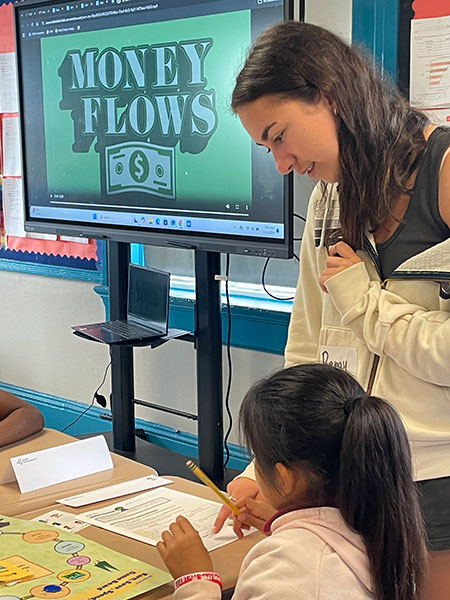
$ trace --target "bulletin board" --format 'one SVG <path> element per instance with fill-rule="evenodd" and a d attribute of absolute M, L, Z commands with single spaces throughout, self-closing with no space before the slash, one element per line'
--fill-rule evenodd
<path fill-rule="evenodd" d="M 103 271 L 104 242 L 82 239 L 76 240 L 59 236 L 40 234 L 31 234 L 23 230 L 22 178 L 20 158 L 19 115 L 17 90 L 13 3 L 0 0 L 0 235 L 0 270 L 13 270 L 97 281 L 103 281 Z"/>

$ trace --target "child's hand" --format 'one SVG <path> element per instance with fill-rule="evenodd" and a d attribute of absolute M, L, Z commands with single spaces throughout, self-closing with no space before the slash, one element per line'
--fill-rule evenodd
<path fill-rule="evenodd" d="M 240 500 L 249 497 L 263 499 L 256 481 L 246 477 L 239 477 L 229 483 L 227 487 L 227 491 L 232 500 L 235 504 Z M 216 518 L 212 532 L 213 533 L 218 533 L 222 528 L 226 520 L 232 517 L 233 514 L 229 506 L 223 505 Z"/>
<path fill-rule="evenodd" d="M 170 531 L 167 530 L 162 533 L 162 541 L 158 542 L 156 547 L 160 555 L 174 579 L 187 574 L 204 571 L 213 571 L 212 561 L 198 533 L 187 519 L 180 515 L 170 526 Z"/>
<path fill-rule="evenodd" d="M 277 512 L 275 508 L 271 506 L 264 501 L 256 500 L 251 498 L 247 498 L 237 503 L 237 505 L 240 511 L 240 515 L 234 517 L 233 529 L 239 538 L 243 537 L 242 529 L 249 529 L 250 527 L 254 527 L 267 535 L 269 533 L 262 531 L 267 521 Z"/>

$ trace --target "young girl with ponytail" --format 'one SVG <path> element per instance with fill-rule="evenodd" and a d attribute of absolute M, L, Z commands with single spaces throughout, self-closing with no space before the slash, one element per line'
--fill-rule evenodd
<path fill-rule="evenodd" d="M 349 373 L 331 366 L 320 364 L 304 364 L 282 370 L 254 385 L 245 397 L 240 410 L 240 425 L 249 450 L 254 457 L 256 480 L 267 504 L 244 498 L 239 502 L 240 522 L 258 524 L 263 514 L 270 517 L 263 528 L 272 534 L 254 546 L 243 561 L 233 600 L 248 600 L 272 598 L 289 599 L 415 600 L 420 598 L 426 559 L 425 537 L 416 487 L 413 483 L 409 443 L 400 417 L 388 403 L 376 397 L 370 397 Z M 169 570 L 176 580 L 174 600 L 212 600 L 221 598 L 220 575 L 213 572 L 211 560 L 198 534 L 184 517 L 179 517 L 162 538 L 157 547 Z"/>

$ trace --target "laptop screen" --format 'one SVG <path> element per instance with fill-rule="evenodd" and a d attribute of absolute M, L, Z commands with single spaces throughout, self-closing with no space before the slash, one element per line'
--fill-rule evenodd
<path fill-rule="evenodd" d="M 133 265 L 129 265 L 128 311 L 128 319 L 163 331 L 167 331 L 169 297 L 170 277 L 169 273 L 142 266 Z"/>

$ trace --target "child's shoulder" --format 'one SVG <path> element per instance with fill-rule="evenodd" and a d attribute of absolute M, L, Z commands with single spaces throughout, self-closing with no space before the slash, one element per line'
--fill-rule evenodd
<path fill-rule="evenodd" d="M 304 564 L 310 573 L 319 572 L 324 553 L 328 548 L 327 542 L 310 529 L 300 526 L 292 512 L 276 520 L 272 534 L 259 542 L 250 550 L 243 562 L 243 570 L 256 562 L 260 564 L 266 562 L 271 563 L 265 567 L 271 569 L 270 564 L 283 564 L 287 570 L 292 568 L 298 571 Z M 284 522 L 281 527 L 277 527 L 280 521 Z"/>
<path fill-rule="evenodd" d="M 373 598 L 370 592 L 370 573 L 365 547 L 359 535 L 352 531 L 343 520 L 338 509 L 324 508 L 293 511 L 276 519 L 272 527 L 272 534 L 254 546 L 247 555 L 242 566 L 240 584 L 251 587 L 261 576 L 268 587 L 277 579 L 282 582 L 285 595 L 291 590 L 308 589 L 313 597 L 322 598 L 335 597 L 330 593 L 335 587 L 335 582 L 339 580 L 339 586 L 348 593 L 348 597 L 363 599 Z"/>
<path fill-rule="evenodd" d="M 277 589 L 277 595 L 281 598 L 292 598 L 297 597 L 300 588 L 305 597 L 318 598 L 322 556 L 327 545 L 314 534 L 306 530 L 290 530 L 273 534 L 257 543 L 249 552 L 243 562 L 235 594 L 236 598 L 258 597 L 257 591 Z"/>

